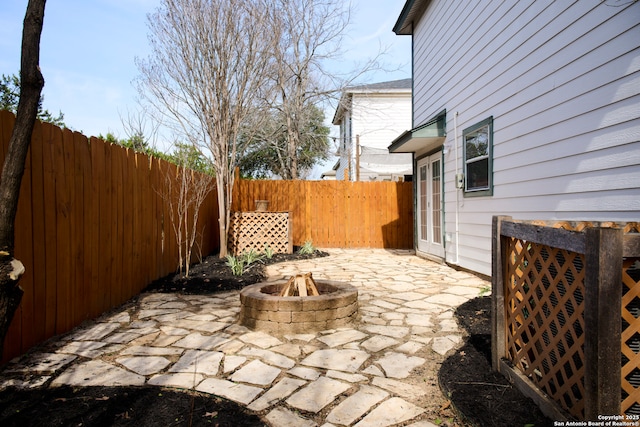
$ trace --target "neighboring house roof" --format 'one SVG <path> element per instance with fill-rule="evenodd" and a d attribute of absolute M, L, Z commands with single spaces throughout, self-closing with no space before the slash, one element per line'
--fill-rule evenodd
<path fill-rule="evenodd" d="M 332 171 L 327 171 L 322 173 L 321 175 L 321 179 L 331 179 L 331 178 L 335 179 L 336 177 L 336 171 L 334 170 L 330 170 Z"/>
<path fill-rule="evenodd" d="M 348 99 L 352 94 L 361 93 L 388 93 L 405 92 L 410 93 L 412 90 L 412 79 L 410 78 L 397 80 L 349 87 L 345 88 L 342 94 L 340 101 L 333 118 L 332 124 L 339 125 L 347 105 L 348 105 Z"/>
<path fill-rule="evenodd" d="M 346 88 L 345 92 L 353 93 L 364 92 L 372 92 L 389 90 L 402 89 L 412 89 L 412 78 L 407 78 L 398 80 L 368 84 L 350 87 Z"/>
<path fill-rule="evenodd" d="M 413 35 L 413 23 L 422 16 L 428 5 L 430 4 L 431 0 L 407 0 L 393 29 L 394 33 L 398 35 Z"/>

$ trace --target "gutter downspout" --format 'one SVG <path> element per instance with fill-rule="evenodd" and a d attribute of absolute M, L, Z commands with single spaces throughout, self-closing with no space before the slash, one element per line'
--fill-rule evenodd
<path fill-rule="evenodd" d="M 455 172 L 456 170 L 454 186 L 456 193 L 455 223 L 455 247 L 456 252 L 454 264 L 459 266 L 459 194 L 461 189 L 458 188 L 457 181 L 459 174 L 459 166 L 458 143 L 458 125 L 457 120 L 459 112 L 457 110 L 454 115 L 454 135 L 455 157 Z"/>

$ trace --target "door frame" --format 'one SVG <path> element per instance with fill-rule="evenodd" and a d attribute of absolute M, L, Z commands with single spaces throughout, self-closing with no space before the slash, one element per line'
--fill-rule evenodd
<path fill-rule="evenodd" d="M 444 216 L 444 162 L 442 148 L 436 151 L 417 160 L 416 161 L 416 250 L 421 253 L 441 260 L 445 259 Z M 433 189 L 437 189 L 438 194 L 434 194 Z M 439 169 L 439 175 L 434 165 Z"/>

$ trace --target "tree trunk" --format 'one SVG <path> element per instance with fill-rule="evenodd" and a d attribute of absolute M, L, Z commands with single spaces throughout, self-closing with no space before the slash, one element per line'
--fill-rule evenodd
<path fill-rule="evenodd" d="M 26 159 L 36 118 L 41 91 L 45 83 L 39 68 L 40 39 L 42 30 L 46 0 L 29 0 L 23 25 L 23 34 L 21 50 L 21 67 L 20 71 L 21 91 L 16 118 L 0 179 L 0 355 L 3 355 L 4 340 L 16 310 L 21 300 L 23 291 L 17 284 L 24 270 L 22 263 L 14 258 L 15 220 L 21 183 Z"/>
<path fill-rule="evenodd" d="M 228 235 L 227 226 L 227 210 L 226 191 L 226 187 L 223 175 L 216 173 L 216 180 L 218 203 L 219 220 L 220 238 L 219 237 L 220 246 L 219 257 L 224 258 L 228 255 L 227 240 Z"/>

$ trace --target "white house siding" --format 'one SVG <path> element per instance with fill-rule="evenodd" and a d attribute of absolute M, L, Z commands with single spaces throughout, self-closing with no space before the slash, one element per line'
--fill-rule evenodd
<path fill-rule="evenodd" d="M 516 2 L 508 1 L 460 1 L 433 0 L 414 30 L 414 127 L 423 124 L 443 109 L 447 109 L 447 130 L 445 162 L 445 231 L 447 235 L 446 259 L 484 274 L 490 274 L 491 218 L 498 213 L 521 219 L 550 219 L 640 221 L 640 3 L 592 0 Z M 493 197 L 465 197 L 459 191 L 457 203 L 454 177 L 456 172 L 455 141 L 458 145 L 458 168 L 462 167 L 462 130 L 490 116 L 494 118 Z M 455 209 L 459 212 L 459 253 L 456 257 Z M 455 139 L 454 118 L 456 112 L 458 125 Z"/>
<path fill-rule="evenodd" d="M 360 134 L 360 144 L 368 147 L 386 149 L 393 140 L 403 132 L 411 128 L 411 92 L 403 94 L 354 94 L 352 100 L 353 132 L 353 143 L 355 147 L 355 136 Z"/>
<path fill-rule="evenodd" d="M 340 161 L 336 171 L 337 179 L 343 180 L 346 172 L 349 168 L 349 160 L 351 163 L 351 174 L 349 179 L 356 180 L 355 168 L 356 164 L 356 136 L 360 135 L 360 143 L 362 147 L 366 147 L 386 150 L 389 145 L 398 135 L 411 128 L 411 89 L 376 89 L 368 91 L 364 90 L 350 92 L 346 107 L 340 119 L 341 127 L 341 144 L 346 140 L 346 146 L 340 149 Z M 362 171 L 360 179 L 365 180 L 369 179 L 366 173 Z M 407 163 L 411 162 L 410 157 Z"/>

